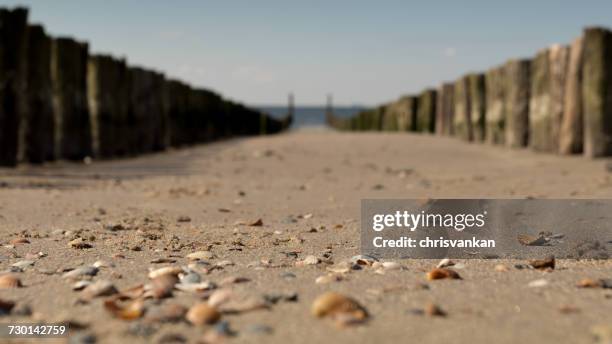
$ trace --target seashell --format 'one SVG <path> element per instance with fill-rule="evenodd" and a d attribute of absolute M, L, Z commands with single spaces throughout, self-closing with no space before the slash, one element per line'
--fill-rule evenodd
<path fill-rule="evenodd" d="M 448 258 L 444 258 L 438 263 L 436 267 L 439 268 L 443 268 L 455 265 L 455 263 Z"/>
<path fill-rule="evenodd" d="M 247 224 L 249 226 L 254 226 L 256 227 L 263 226 L 263 220 L 260 218 Z"/>
<path fill-rule="evenodd" d="M 303 260 L 296 262 L 296 266 L 317 265 L 320 261 L 320 259 L 313 255 L 306 256 Z"/>
<path fill-rule="evenodd" d="M 6 274 L 4 275 L 0 275 L 0 289 L 18 288 L 22 287 L 22 284 L 19 278 L 11 274 Z"/>
<path fill-rule="evenodd" d="M 436 268 L 427 273 L 427 276 L 426 274 L 428 280 L 447 279 L 462 279 L 458 273 L 453 270 L 445 268 Z"/>
<path fill-rule="evenodd" d="M 84 288 L 81 294 L 84 299 L 92 299 L 96 297 L 103 296 L 108 296 L 116 294 L 118 292 L 114 285 L 110 281 L 104 280 L 100 280 L 90 284 Z"/>
<path fill-rule="evenodd" d="M 395 262 L 384 262 L 383 261 L 382 266 L 385 270 L 397 270 L 401 269 L 401 265 L 399 263 Z"/>
<path fill-rule="evenodd" d="M 187 292 L 192 292 L 192 293 L 215 289 L 217 285 L 209 281 L 205 281 L 203 282 L 198 283 L 184 284 L 180 283 L 175 285 L 175 288 L 182 291 Z"/>
<path fill-rule="evenodd" d="M 149 296 L 158 299 L 169 297 L 171 297 L 175 286 L 179 280 L 177 276 L 172 274 L 163 274 L 153 279 L 150 285 L 150 289 L 145 293 L 145 296 Z"/>
<path fill-rule="evenodd" d="M 201 278 L 199 274 L 195 272 L 190 272 L 188 273 L 179 275 L 181 284 L 188 284 L 199 283 L 201 282 Z"/>
<path fill-rule="evenodd" d="M 214 265 L 220 267 L 231 266 L 235 265 L 235 263 L 229 260 L 225 260 L 218 262 Z"/>
<path fill-rule="evenodd" d="M 123 290 L 119 293 L 119 297 L 123 300 L 128 299 L 135 299 L 139 298 L 143 296 L 145 292 L 145 288 L 144 285 L 140 284 L 133 287 L 131 287 L 125 290 Z"/>
<path fill-rule="evenodd" d="M 87 266 L 85 267 L 81 267 L 67 272 L 62 275 L 62 278 L 75 279 L 87 276 L 94 276 L 98 273 L 99 269 L 95 267 L 91 266 Z"/>
<path fill-rule="evenodd" d="M 81 280 L 79 281 L 78 281 L 72 285 L 72 289 L 75 291 L 79 291 L 82 290 L 91 284 L 92 284 L 92 282 L 87 280 Z"/>
<path fill-rule="evenodd" d="M 24 238 L 16 238 L 12 240 L 11 240 L 10 244 L 13 245 L 25 244 L 29 244 L 31 242 L 28 239 Z"/>
<path fill-rule="evenodd" d="M 326 270 L 333 273 L 339 273 L 343 274 L 348 273 L 352 270 L 352 267 L 350 263 L 346 262 L 341 262 L 341 263 L 327 267 Z"/>
<path fill-rule="evenodd" d="M 149 272 L 148 276 L 150 279 L 154 279 L 160 276 L 168 274 L 177 276 L 178 274 L 183 272 L 183 269 L 180 267 L 173 266 L 169 266 L 167 267 L 163 267 Z"/>
<path fill-rule="evenodd" d="M 234 276 L 230 276 L 225 278 L 220 282 L 220 285 L 227 285 L 243 283 L 248 282 L 251 280 L 249 279 L 244 277 Z"/>
<path fill-rule="evenodd" d="M 506 266 L 502 264 L 499 264 L 494 267 L 494 269 L 495 271 L 500 272 L 505 272 L 509 271 L 509 268 Z"/>
<path fill-rule="evenodd" d="M 21 260 L 23 261 L 19 261 L 11 265 L 11 266 L 16 268 L 23 269 L 33 266 L 35 263 L 34 261 L 30 260 Z"/>
<path fill-rule="evenodd" d="M 176 322 L 180 321 L 184 318 L 187 311 L 187 308 L 179 304 L 172 303 L 174 304 L 166 304 L 160 307 L 148 311 L 144 321 L 149 322 L 159 322 L 163 323 L 170 322 Z"/>
<path fill-rule="evenodd" d="M 229 301 L 233 296 L 233 292 L 229 289 L 221 289 L 214 291 L 210 296 L 207 301 L 210 306 L 213 307 L 217 308 L 223 304 Z"/>
<path fill-rule="evenodd" d="M 217 322 L 221 318 L 221 314 L 213 307 L 205 303 L 197 303 L 189 309 L 185 317 L 190 323 L 194 325 L 199 326 L 207 324 L 213 324 Z"/>
<path fill-rule="evenodd" d="M 77 249 L 86 249 L 94 247 L 90 244 L 84 241 L 84 239 L 79 237 L 73 240 L 68 243 L 68 246 Z"/>
<path fill-rule="evenodd" d="M 117 318 L 125 320 L 132 320 L 140 318 L 144 313 L 144 300 L 140 299 L 135 300 L 123 305 L 118 304 L 116 300 L 112 299 L 104 301 L 104 306 L 107 311 L 112 315 Z"/>
<path fill-rule="evenodd" d="M 547 269 L 554 269 L 555 267 L 555 259 L 553 255 L 542 260 L 531 260 L 529 263 L 533 268 L 542 270 Z"/>
<path fill-rule="evenodd" d="M 193 261 L 196 260 L 208 260 L 214 258 L 214 255 L 209 251 L 197 251 L 187 255 L 186 258 Z"/>
<path fill-rule="evenodd" d="M 543 236 L 536 236 L 525 234 L 520 234 L 516 237 L 520 244 L 527 246 L 542 246 L 548 243 L 549 241 L 548 239 Z"/>
<path fill-rule="evenodd" d="M 311 310 L 313 315 L 317 317 L 325 317 L 329 316 L 333 317 L 344 314 L 349 315 L 356 320 L 364 320 L 368 318 L 368 314 L 365 308 L 358 303 L 358 302 L 351 298 L 335 292 L 328 292 L 317 297 L 313 303 Z"/>
<path fill-rule="evenodd" d="M 539 280 L 535 280 L 528 283 L 528 287 L 529 287 L 537 288 L 546 286 L 550 283 L 547 280 L 543 279 L 537 279 Z"/>
<path fill-rule="evenodd" d="M 105 268 L 110 268 L 115 267 L 115 265 L 114 263 L 101 260 L 97 260 L 99 261 L 94 262 L 93 267 L 100 268 L 104 267 Z"/>
<path fill-rule="evenodd" d="M 577 287 L 584 288 L 612 288 L 612 281 L 603 279 L 594 279 L 586 278 L 584 279 L 583 279 L 577 283 Z"/>
<path fill-rule="evenodd" d="M 429 316 L 438 316 L 443 317 L 447 315 L 445 311 L 435 304 L 431 303 L 429 303 L 425 306 L 424 310 L 424 314 L 428 315 Z"/>
<path fill-rule="evenodd" d="M 353 256 L 350 260 L 351 263 L 360 265 L 369 266 L 373 265 L 373 263 L 378 261 L 378 259 L 377 258 L 366 255 L 355 255 L 357 256 Z"/>

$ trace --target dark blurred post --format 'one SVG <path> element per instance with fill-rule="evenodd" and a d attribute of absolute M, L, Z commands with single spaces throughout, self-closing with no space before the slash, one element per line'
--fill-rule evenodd
<path fill-rule="evenodd" d="M 56 127 L 56 148 L 58 152 L 57 157 L 72 160 L 79 160 L 92 155 L 91 127 L 87 102 L 86 80 L 88 53 L 88 45 L 68 38 L 57 38 L 52 42 L 51 69 L 54 92 L 54 112 Z"/>
<path fill-rule="evenodd" d="M 527 146 L 530 139 L 530 86 L 530 69 L 531 61 L 526 59 L 520 60 L 514 59 L 507 62 L 505 66 L 505 85 L 504 89 L 505 95 L 505 103 L 504 107 L 506 115 L 506 133 L 505 142 L 506 146 L 516 148 Z"/>
<path fill-rule="evenodd" d="M 583 149 L 583 124 L 582 101 L 582 75 L 583 53 L 584 40 L 581 36 L 571 44 L 565 90 L 563 116 L 560 130 L 559 147 L 560 154 L 572 154 L 581 153 Z"/>
<path fill-rule="evenodd" d="M 12 10 L 0 9 L 0 60 L 0 166 L 13 166 L 17 165 L 19 127 L 20 119 L 24 111 L 22 107 L 25 103 L 24 97 L 25 89 L 25 71 L 26 37 L 27 33 L 26 24 L 28 12 L 23 7 Z"/>
<path fill-rule="evenodd" d="M 52 89 L 50 63 L 51 39 L 45 32 L 43 27 L 39 25 L 28 26 L 26 86 L 27 115 L 22 118 L 22 126 L 20 142 L 23 160 L 32 163 L 41 163 L 55 158 L 54 151 L 54 126 L 52 95 Z"/>

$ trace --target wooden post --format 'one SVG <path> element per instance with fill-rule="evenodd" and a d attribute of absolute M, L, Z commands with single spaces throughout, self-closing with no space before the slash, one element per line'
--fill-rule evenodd
<path fill-rule="evenodd" d="M 464 76 L 455 82 L 454 89 L 454 115 L 452 125 L 455 136 L 467 141 L 472 141 L 473 137 L 470 115 L 471 115 L 471 109 L 469 89 L 469 81 L 468 76 Z"/>
<path fill-rule="evenodd" d="M 13 10 L 0 9 L 0 61 L 0 166 L 16 166 L 18 156 L 19 126 L 24 110 L 25 98 L 26 38 L 27 33 L 26 24 L 28 12 L 23 8 L 17 8 Z"/>
<path fill-rule="evenodd" d="M 422 92 L 419 97 L 418 104 L 417 129 L 419 132 L 435 133 L 435 123 L 437 96 L 437 90 L 429 89 Z"/>
<path fill-rule="evenodd" d="M 612 156 L 612 32 L 602 28 L 586 28 L 584 35 L 584 55 L 582 92 L 584 123 L 584 154 L 588 157 Z"/>
<path fill-rule="evenodd" d="M 87 83 L 86 79 L 88 54 L 88 45 L 68 38 L 58 38 L 53 40 L 51 52 L 51 71 L 54 93 L 54 114 L 56 126 L 56 142 L 57 156 L 63 158 L 71 160 L 79 160 L 92 155 L 91 127 L 87 101 Z"/>
<path fill-rule="evenodd" d="M 527 146 L 530 135 L 529 127 L 530 107 L 530 60 L 522 60 L 514 59 L 506 62 L 505 69 L 504 106 L 506 117 L 506 121 L 505 132 L 506 136 L 505 141 L 506 146 L 515 148 Z"/>
<path fill-rule="evenodd" d="M 486 142 L 490 144 L 504 144 L 505 140 L 505 121 L 504 80 L 504 68 L 503 67 L 496 67 L 487 71 L 485 75 L 486 99 L 486 128 L 485 132 Z"/>
<path fill-rule="evenodd" d="M 571 44 L 568 70 L 565 88 L 564 108 L 559 140 L 559 152 L 562 154 L 573 154 L 582 153 L 583 149 L 583 116 L 582 87 L 583 53 L 584 41 L 582 36 Z"/>
<path fill-rule="evenodd" d="M 468 77 L 468 86 L 470 97 L 470 116 L 473 139 L 474 141 L 481 142 L 485 140 L 486 120 L 486 98 L 485 79 L 484 74 L 470 74 Z"/>
<path fill-rule="evenodd" d="M 454 134 L 453 125 L 455 109 L 454 97 L 455 95 L 455 87 L 454 83 L 444 83 L 438 88 L 438 93 L 436 110 L 436 134 L 441 135 L 450 136 Z"/>
<path fill-rule="evenodd" d="M 27 62 L 26 83 L 27 115 L 22 123 L 22 136 L 21 140 L 24 152 L 23 159 L 32 163 L 41 163 L 45 161 L 54 160 L 54 127 L 55 129 L 52 96 L 52 88 L 50 64 L 51 40 L 46 34 L 42 26 L 38 25 L 28 26 Z"/>

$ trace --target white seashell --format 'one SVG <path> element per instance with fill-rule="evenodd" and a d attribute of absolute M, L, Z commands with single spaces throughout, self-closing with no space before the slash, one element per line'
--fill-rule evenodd
<path fill-rule="evenodd" d="M 198 251 L 191 253 L 186 256 L 189 260 L 208 260 L 213 258 L 215 256 L 209 251 Z"/>
<path fill-rule="evenodd" d="M 444 258 L 437 264 L 437 268 L 442 268 L 451 266 L 455 265 L 454 261 L 453 263 L 449 258 Z"/>
<path fill-rule="evenodd" d="M 204 282 L 187 284 L 180 283 L 175 285 L 175 289 L 177 289 L 186 292 L 198 292 L 215 289 L 217 287 L 216 286 L 213 282 L 207 281 Z"/>
<path fill-rule="evenodd" d="M 174 266 L 169 266 L 167 267 L 163 267 L 158 269 L 152 270 L 149 272 L 148 276 L 150 279 L 154 279 L 158 277 L 166 274 L 177 275 L 183 272 L 183 268 Z"/>
<path fill-rule="evenodd" d="M 87 266 L 85 267 L 81 267 L 67 272 L 62 275 L 62 278 L 69 278 L 71 279 L 78 278 L 86 276 L 94 276 L 98 273 L 99 269 L 95 267 L 91 266 Z"/>
<path fill-rule="evenodd" d="M 227 302 L 233 297 L 233 293 L 231 290 L 227 289 L 221 289 L 214 291 L 210 296 L 207 302 L 211 306 L 217 308 L 221 305 Z"/>

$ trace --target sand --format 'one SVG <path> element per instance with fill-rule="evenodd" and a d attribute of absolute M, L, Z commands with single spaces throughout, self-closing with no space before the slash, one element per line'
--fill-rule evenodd
<path fill-rule="evenodd" d="M 157 342 L 167 334 L 177 334 L 194 343 L 211 327 L 196 327 L 183 323 L 146 325 L 112 318 L 102 305 L 104 298 L 97 298 L 86 304 L 74 304 L 79 295 L 58 271 L 104 260 L 116 266 L 102 269 L 93 280 L 109 279 L 120 290 L 146 282 L 149 267 L 187 264 L 186 254 L 209 249 L 215 256 L 211 264 L 226 260 L 235 263 L 201 277 L 217 283 L 230 276 L 246 277 L 251 281 L 232 285 L 237 299 L 258 298 L 265 294 L 298 293 L 297 302 L 281 301 L 265 310 L 223 315 L 237 335 L 228 340 L 236 342 L 293 343 L 353 343 L 357 342 L 472 343 L 592 343 L 598 326 L 612 326 L 612 289 L 577 289 L 575 285 L 582 278 L 612 278 L 612 261 L 559 260 L 553 272 L 514 269 L 514 265 L 525 261 L 489 260 L 458 260 L 461 280 L 426 281 L 424 274 L 438 263 L 432 260 L 398 260 L 404 269 L 377 274 L 371 269 L 352 272 L 339 282 L 315 284 L 316 277 L 326 274 L 326 263 L 299 267 L 294 264 L 310 254 L 320 257 L 330 251 L 329 260 L 338 263 L 359 253 L 359 214 L 361 198 L 484 197 L 513 198 L 609 198 L 612 193 L 612 175 L 605 168 L 607 161 L 549 155 L 462 142 L 451 138 L 393 133 L 342 133 L 306 130 L 266 137 L 236 139 L 131 159 L 97 162 L 87 165 L 60 163 L 42 167 L 0 169 L 0 242 L 5 245 L 15 238 L 26 236 L 31 243 L 0 248 L 0 271 L 31 253 L 43 252 L 47 255 L 19 275 L 25 287 L 0 290 L 0 298 L 32 306 L 32 317 L 4 316 L 0 321 L 78 321 L 101 342 Z M 316 319 L 309 311 L 315 297 L 328 290 L 339 291 L 359 301 L 372 316 L 365 324 L 338 329 L 330 319 Z M 148 312 L 168 302 L 190 306 L 200 297 L 176 291 L 173 298 L 162 301 L 147 301 Z M 414 313 L 432 301 L 449 314 L 445 317 L 430 317 Z M 67 243 L 77 235 L 90 240 L 92 249 L 74 249 Z M 175 258 L 175 263 L 152 264 L 153 258 Z M 528 287 L 530 281 L 546 279 L 546 287 Z M 126 230 L 110 231 L 108 225 L 124 223 Z M 497 264 L 508 266 L 509 272 L 494 271 Z M 264 226 L 243 225 L 260 218 Z"/>

